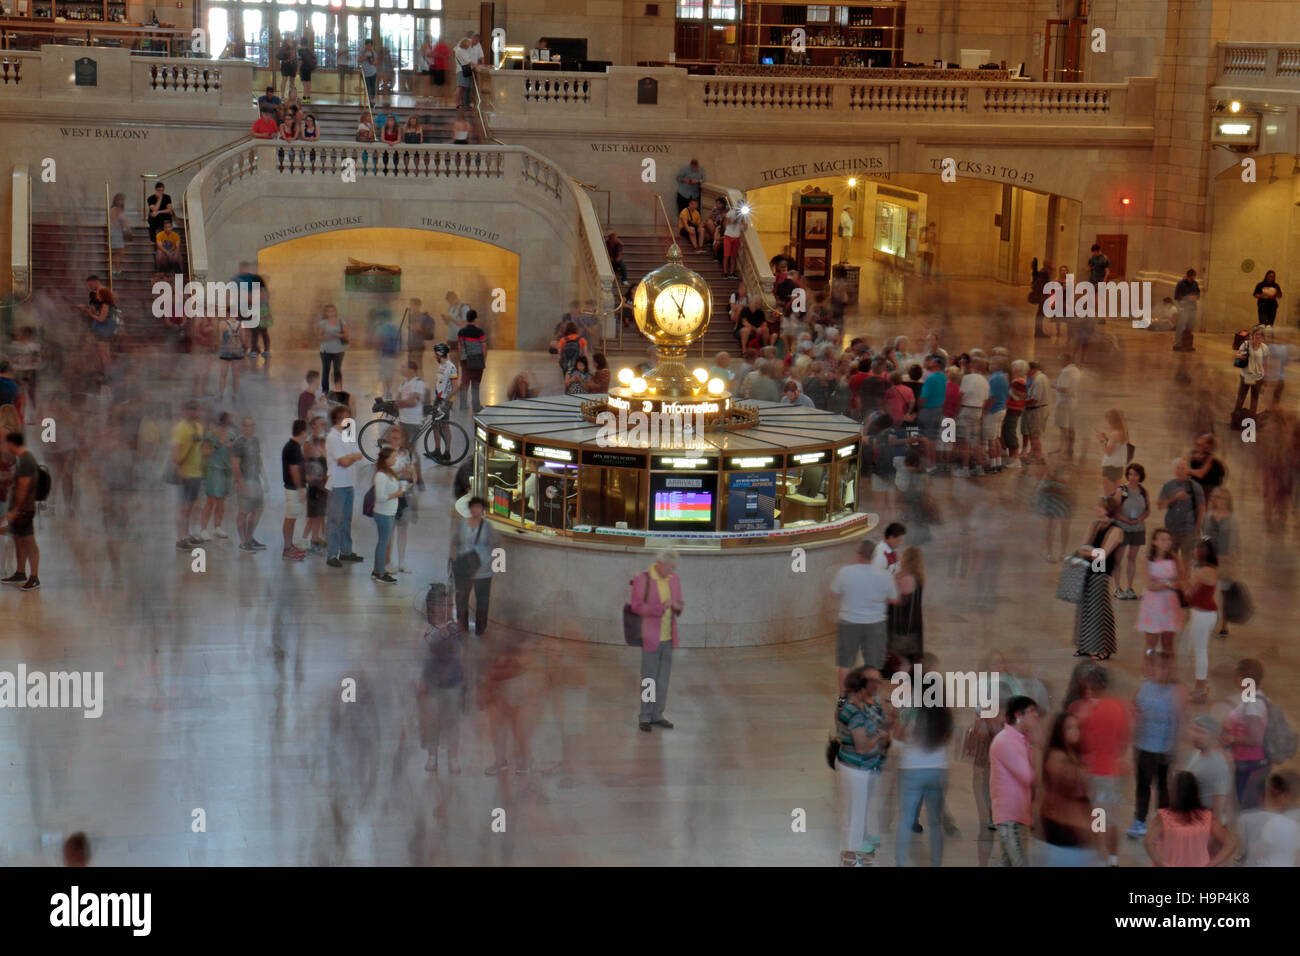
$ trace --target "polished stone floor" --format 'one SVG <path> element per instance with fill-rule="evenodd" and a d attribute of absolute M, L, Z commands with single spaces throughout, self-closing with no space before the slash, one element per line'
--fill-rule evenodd
<path fill-rule="evenodd" d="M 415 685 L 423 658 L 421 606 L 427 584 L 444 578 L 452 494 L 446 469 L 429 478 L 400 585 L 383 589 L 368 578 L 368 563 L 334 571 L 316 557 L 296 564 L 280 560 L 279 454 L 312 352 L 279 351 L 245 375 L 238 403 L 218 406 L 257 417 L 271 491 L 258 535 L 272 550 L 241 555 L 229 540 L 210 544 L 206 573 L 192 573 L 188 556 L 173 550 L 173 489 L 160 483 L 137 488 L 116 563 L 102 532 L 97 454 L 110 398 L 93 398 L 58 423 L 83 449 L 73 499 L 38 521 L 43 587 L 36 593 L 0 592 L 0 669 L 104 671 L 106 701 L 101 719 L 53 710 L 0 710 L 0 860 L 7 864 L 53 864 L 62 835 L 84 829 L 101 865 L 467 864 L 834 865 L 839 847 L 838 791 L 822 756 L 835 690 L 831 639 L 757 649 L 683 650 L 676 657 L 668 712 L 677 729 L 642 735 L 635 726 L 638 655 L 629 649 L 570 641 L 527 642 L 510 702 L 533 754 L 534 774 L 484 776 L 493 759 L 488 713 L 474 694 L 462 723 L 462 775 L 426 773 L 418 737 Z M 936 479 L 944 519 L 925 549 L 930 578 L 925 597 L 927 645 L 945 669 L 977 669 L 996 651 L 1019 653 L 1047 684 L 1055 707 L 1071 669 L 1072 607 L 1053 598 L 1058 568 L 1044 561 L 1042 521 L 1029 511 L 1034 480 L 1010 471 L 977 480 Z M 1087 369 L 1082 406 L 1086 437 L 1110 407 L 1124 409 L 1152 490 L 1191 443 L 1189 418 L 1198 404 L 1215 403 L 1214 421 L 1225 424 L 1234 386 L 1228 343 L 1205 335 L 1190 366 L 1194 387 L 1176 387 L 1169 336 L 1118 329 L 1121 354 Z M 1300 715 L 1300 672 L 1293 647 L 1297 548 L 1260 504 L 1259 447 L 1244 445 L 1220 425 L 1244 542 L 1243 569 L 1259 608 L 1254 619 L 1211 647 L 1212 701 L 1228 699 L 1233 660 L 1249 654 L 1265 662 L 1265 686 L 1291 715 Z M 912 300 L 947 313 L 949 349 L 997 345 L 977 315 L 989 307 L 987 284 L 970 283 L 936 303 L 924 288 Z M 947 798 L 961 835 L 946 844 L 945 865 L 977 865 L 987 861 L 990 844 L 978 838 L 969 765 L 954 760 Z M 544 391 L 559 391 L 554 359 L 546 354 L 493 352 L 483 398 L 499 402 L 514 372 L 528 368 Z M 1132 693 L 1141 660 L 1134 602 L 1116 603 L 1121 650 L 1112 664 L 1120 694 Z M 137 360 L 133 371 L 153 399 L 175 405 L 190 392 L 190 367 Z M 935 320 L 907 314 L 860 321 L 847 332 L 918 334 Z M 1082 503 L 1099 490 L 1099 456 L 1085 436 L 1075 483 Z M 375 359 L 356 349 L 344 365 L 353 386 L 375 377 Z M 474 671 L 487 673 L 505 635 L 493 631 L 476 648 Z M 353 527 L 359 553 L 373 551 L 374 529 L 358 507 Z M 1012 354 L 1032 354 L 1024 306 L 1018 306 Z M 1147 864 L 1139 845 L 1121 840 L 1124 865 Z M 826 582 L 809 581 L 805 600 L 823 602 Z M 341 703 L 341 684 L 356 679 L 357 703 Z M 1179 646 L 1179 678 L 1190 683 L 1190 655 Z M 1087 521 L 1081 508 L 1070 540 L 1082 543 Z M 806 833 L 791 828 L 796 809 L 807 811 Z M 892 836 L 882 846 L 880 866 L 893 864 Z M 1006 288 L 992 294 L 1014 304 L 1024 291 Z M 913 842 L 914 862 L 924 866 L 926 841 Z M 617 605 L 623 594 L 591 594 L 588 599 Z M 528 588 L 505 573 L 495 588 Z M 762 588 L 765 582 L 737 579 L 735 589 Z M 1054 376 L 1056 348 L 1043 343 Z"/>

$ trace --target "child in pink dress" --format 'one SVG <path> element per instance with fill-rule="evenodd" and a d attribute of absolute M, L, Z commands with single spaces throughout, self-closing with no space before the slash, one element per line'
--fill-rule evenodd
<path fill-rule="evenodd" d="M 1155 650 L 1158 638 L 1161 651 L 1167 655 L 1173 655 L 1173 636 L 1182 629 L 1183 613 L 1179 599 L 1179 595 L 1184 575 L 1180 560 L 1172 551 L 1173 543 L 1172 535 L 1165 528 L 1155 531 L 1148 554 L 1147 569 L 1149 583 L 1142 596 L 1136 625 L 1136 629 L 1145 634 L 1145 651 L 1149 654 Z"/>

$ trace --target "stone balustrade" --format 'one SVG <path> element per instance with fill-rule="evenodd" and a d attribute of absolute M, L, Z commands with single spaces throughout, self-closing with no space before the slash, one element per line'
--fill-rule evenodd
<path fill-rule="evenodd" d="M 504 131 L 529 125 L 525 117 L 543 116 L 560 128 L 591 129 L 606 121 L 613 127 L 635 123 L 659 129 L 685 123 L 710 125 L 764 121 L 860 124 L 872 117 L 909 124 L 913 117 L 930 117 L 939 124 L 1026 126 L 1108 126 L 1126 130 L 1151 128 L 1154 120 L 1154 79 L 1137 77 L 1119 84 L 1058 84 L 1017 81 L 707 76 L 688 75 L 680 69 L 614 67 L 604 74 L 550 73 L 541 78 L 526 71 L 479 71 L 478 77 L 492 125 Z M 653 79 L 652 102 L 642 101 L 638 82 Z"/>
<path fill-rule="evenodd" d="M 247 62 L 137 55 L 119 48 L 49 45 L 38 51 L 0 51 L 0 99 L 19 107 L 29 104 L 47 114 L 59 112 L 48 101 L 71 99 L 96 101 L 106 116 L 120 111 L 139 114 L 139 103 L 157 104 L 174 113 L 176 106 L 201 103 L 206 110 L 213 106 L 233 108 L 241 118 L 251 113 L 253 66 Z M 76 85 L 75 62 L 88 57 L 95 65 L 93 85 Z M 213 114 L 205 110 L 204 117 L 211 119 Z"/>
<path fill-rule="evenodd" d="M 432 229 L 496 245 L 520 255 L 520 285 L 537 290 L 537 302 L 568 302 L 576 289 L 590 298 L 602 312 L 612 312 L 617 301 L 616 280 L 604 249 L 601 227 L 588 198 L 556 165 L 525 147 L 377 144 L 331 141 L 289 144 L 273 141 L 243 142 L 218 155 L 196 173 L 185 191 L 190 262 L 196 280 L 228 273 L 248 249 L 337 229 L 368 228 Z M 539 332 L 526 346 L 541 346 L 546 335 Z M 510 230 L 487 224 L 510 222 Z M 281 227 L 265 232 L 269 223 Z"/>
<path fill-rule="evenodd" d="M 30 53 L 15 51 L 5 51 L 0 57 L 0 96 L 9 95 L 20 95 L 28 97 L 40 94 L 41 64 L 40 53 Z"/>
<path fill-rule="evenodd" d="M 1300 90 L 1300 44 L 1238 43 L 1220 43 L 1219 48 L 1218 85 L 1288 90 Z"/>

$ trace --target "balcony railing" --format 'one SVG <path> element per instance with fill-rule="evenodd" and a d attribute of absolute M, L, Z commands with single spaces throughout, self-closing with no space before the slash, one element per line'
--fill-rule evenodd
<path fill-rule="evenodd" d="M 605 74 L 550 73 L 541 78 L 524 71 L 478 71 L 493 124 L 503 129 L 532 125 L 525 117 L 542 117 L 566 129 L 593 128 L 604 121 L 613 126 L 641 121 L 715 125 L 770 117 L 821 124 L 860 124 L 871 117 L 883 122 L 908 123 L 915 117 L 932 117 L 938 122 L 958 125 L 1152 127 L 1154 120 L 1154 79 L 1137 77 L 1118 84 L 1060 84 L 1011 81 L 792 78 L 684 75 L 681 70 L 613 68 Z M 647 77 L 659 81 L 654 104 L 638 101 L 638 80 Z"/>
<path fill-rule="evenodd" d="M 251 196 L 269 200 L 288 196 L 327 200 L 333 195 L 345 202 L 382 202 L 396 197 L 413 206 L 423 205 L 431 212 L 449 200 L 499 202 L 510 198 L 550 223 L 554 234 L 573 244 L 570 260 L 578 273 L 576 280 L 602 313 L 611 315 L 619 298 L 616 281 L 605 250 L 599 223 L 585 194 L 556 165 L 523 147 L 359 144 L 347 142 L 286 143 L 270 142 L 241 143 L 216 157 L 196 174 L 185 192 L 189 219 L 188 243 L 195 278 L 205 279 L 210 271 L 209 238 L 224 228 Z M 556 255 L 546 260 L 561 268 L 566 256 Z M 461 233 L 476 239 L 476 233 L 461 228 Z"/>
<path fill-rule="evenodd" d="M 1300 44 L 1238 43 L 1221 43 L 1219 47 L 1218 85 L 1230 85 L 1287 90 L 1300 90 Z"/>
<path fill-rule="evenodd" d="M 38 52 L 8 50 L 0 53 L 0 100 L 33 102 L 42 97 L 85 95 L 75 84 L 72 61 L 87 55 L 98 63 L 98 84 L 119 91 L 121 101 L 160 103 L 164 102 L 232 106 L 246 112 L 253 99 L 253 65 L 245 61 L 142 55 L 115 48 L 49 46 Z M 43 69 L 46 58 L 59 69 Z"/>

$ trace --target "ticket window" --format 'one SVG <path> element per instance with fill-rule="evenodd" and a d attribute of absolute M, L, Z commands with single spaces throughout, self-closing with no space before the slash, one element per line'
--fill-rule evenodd
<path fill-rule="evenodd" d="M 556 462 L 528 459 L 522 491 L 523 516 L 527 524 L 560 531 L 570 528 L 576 523 L 577 501 L 577 469 L 574 465 Z"/>
<path fill-rule="evenodd" d="M 829 470 L 825 465 L 812 465 L 799 468 L 792 468 L 787 471 L 783 501 L 781 510 L 782 526 L 787 528 L 801 524 L 822 522 L 826 520 L 829 502 L 827 497 Z"/>
<path fill-rule="evenodd" d="M 646 473 L 642 470 L 595 466 L 587 466 L 582 469 L 580 479 L 581 523 L 597 527 L 624 527 L 637 530 L 646 530 L 645 487 Z"/>
<path fill-rule="evenodd" d="M 521 456 L 496 448 L 490 448 L 486 456 L 483 487 L 491 514 L 496 517 L 521 522 L 524 517 L 524 495 L 523 490 L 524 476 Z"/>
<path fill-rule="evenodd" d="M 857 511 L 858 460 L 856 455 L 837 458 L 834 468 L 834 479 L 830 483 L 832 493 L 828 513 L 831 519 L 842 518 Z"/>

